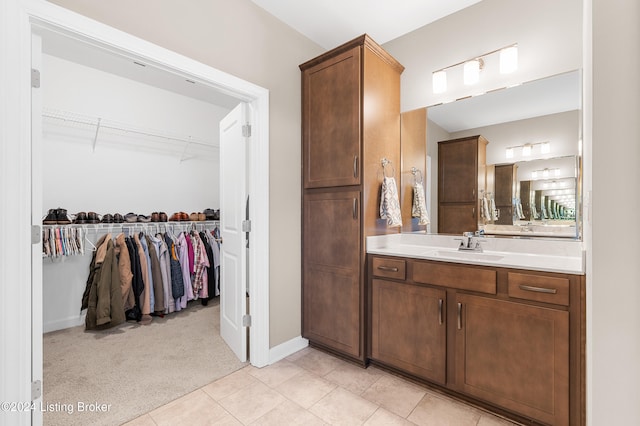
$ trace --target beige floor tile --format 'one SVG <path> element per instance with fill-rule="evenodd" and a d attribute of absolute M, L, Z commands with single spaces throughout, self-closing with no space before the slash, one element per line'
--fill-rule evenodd
<path fill-rule="evenodd" d="M 145 414 L 145 415 L 139 417 L 131 421 L 124 424 L 124 426 L 156 426 L 156 424 L 153 420 L 151 416 L 149 414 Z"/>
<path fill-rule="evenodd" d="M 187 424 L 191 425 L 234 424 L 241 424 L 235 419 L 215 401 L 202 390 L 197 390 L 168 404 L 150 412 L 149 415 L 158 426 L 169 425 Z"/>
<path fill-rule="evenodd" d="M 243 368 L 203 387 L 202 390 L 215 400 L 218 401 L 221 399 L 231 395 L 240 390 L 246 387 L 259 382 L 256 378 L 246 372 L 247 368 Z"/>
<path fill-rule="evenodd" d="M 338 387 L 311 407 L 309 411 L 331 425 L 358 425 L 362 424 L 377 410 L 378 406 L 371 402 L 366 400 L 359 396 L 354 394 L 343 388 Z"/>
<path fill-rule="evenodd" d="M 473 408 L 448 398 L 431 394 L 427 394 L 407 418 L 410 421 L 418 425 L 460 426 L 476 426 L 480 419 L 482 413 Z"/>
<path fill-rule="evenodd" d="M 354 393 L 360 395 L 378 380 L 385 373 L 373 367 L 363 368 L 348 363 L 344 363 L 339 365 L 333 370 L 323 377 L 326 379 Z"/>
<path fill-rule="evenodd" d="M 382 375 L 375 383 L 362 393 L 362 397 L 377 404 L 391 412 L 405 418 L 408 416 L 426 394 L 426 389 L 395 376 L 389 375 Z"/>
<path fill-rule="evenodd" d="M 481 413 L 480 419 L 477 426 L 517 426 L 518 423 L 508 421 L 508 420 L 486 413 Z"/>
<path fill-rule="evenodd" d="M 324 376 L 332 371 L 340 365 L 345 364 L 346 362 L 324 352 L 311 348 L 308 352 L 296 360 L 295 359 L 295 364 L 312 372 L 320 376 Z"/>
<path fill-rule="evenodd" d="M 258 381 L 257 383 L 248 386 L 231 395 L 221 399 L 218 403 L 230 413 L 244 424 L 248 424 L 258 419 L 273 409 L 284 401 L 286 398 L 263 383 Z"/>
<path fill-rule="evenodd" d="M 261 417 L 254 421 L 251 425 L 271 426 L 293 425 L 316 426 L 322 426 L 326 424 L 321 419 L 290 400 L 285 400 L 285 401 Z"/>
<path fill-rule="evenodd" d="M 302 368 L 291 362 L 286 360 L 282 360 L 278 362 L 262 368 L 254 368 L 248 371 L 248 373 L 270 387 L 274 388 L 293 377 L 304 371 Z"/>
<path fill-rule="evenodd" d="M 330 392 L 337 387 L 337 385 L 304 370 L 301 373 L 291 378 L 277 387 L 276 390 L 286 397 L 304 408 L 309 408 Z"/>
<path fill-rule="evenodd" d="M 394 425 L 403 426 L 401 425 L 409 426 L 409 425 L 413 426 L 413 424 L 407 420 L 380 407 L 364 424 L 366 426 L 396 426 Z"/>
<path fill-rule="evenodd" d="M 303 356 L 304 356 L 309 352 L 313 350 L 312 348 L 307 346 L 307 347 L 292 354 L 286 357 L 285 359 L 289 361 L 294 362 Z"/>

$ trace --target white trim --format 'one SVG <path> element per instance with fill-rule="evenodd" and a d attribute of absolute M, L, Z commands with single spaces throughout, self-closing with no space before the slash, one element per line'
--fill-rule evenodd
<path fill-rule="evenodd" d="M 0 69 L 0 186 L 3 200 L 0 213 L 4 219 L 0 224 L 0 275 L 1 279 L 0 296 L 2 348 L 0 352 L 0 396 L 2 401 L 30 401 L 32 324 L 31 311 L 31 266 L 32 248 L 29 237 L 31 224 L 41 224 L 31 217 L 32 156 L 30 142 L 31 126 L 31 106 L 30 75 L 32 23 L 57 30 L 84 40 L 121 51 L 169 71 L 187 75 L 249 103 L 253 106 L 255 135 L 249 148 L 253 170 L 249 177 L 249 192 L 254 194 L 250 212 L 254 221 L 253 243 L 250 248 L 252 295 L 249 306 L 255 319 L 251 330 L 250 361 L 255 366 L 267 365 L 269 350 L 269 202 L 269 95 L 268 90 L 138 38 L 42 0 L 3 0 L 0 7 L 0 53 L 3 59 Z M 31 424 L 31 417 L 28 412 L 13 414 L 0 411 L 0 424 Z"/>
<path fill-rule="evenodd" d="M 0 309 L 2 313 L 0 324 L 1 349 L 0 354 L 0 402 L 26 402 L 31 400 L 31 346 L 32 342 L 31 317 L 31 264 L 32 248 L 30 238 L 31 228 L 31 112 L 30 87 L 31 35 L 27 16 L 22 9 L 18 0 L 0 1 L 0 94 L 0 191 L 2 202 L 0 206 L 0 276 Z M 0 424 L 31 425 L 31 415 L 30 411 L 16 412 L 0 410 Z"/>
<path fill-rule="evenodd" d="M 292 354 L 301 350 L 310 345 L 308 339 L 299 336 L 272 348 L 271 349 L 269 355 L 269 364 L 272 364 L 291 355 Z"/>
<path fill-rule="evenodd" d="M 29 0 L 31 21 L 38 24 L 73 35 L 81 39 L 101 45 L 140 59 L 171 72 L 183 74 L 249 103 L 252 107 L 255 132 L 249 151 L 251 162 L 249 181 L 249 192 L 254 200 L 250 206 L 250 215 L 255 224 L 253 242 L 250 247 L 252 295 L 250 299 L 250 310 L 256 319 L 251 329 L 250 362 L 257 367 L 265 365 L 268 358 L 269 343 L 269 224 L 268 220 L 269 192 L 269 94 L 268 90 L 189 58 L 52 4 L 36 0 Z"/>

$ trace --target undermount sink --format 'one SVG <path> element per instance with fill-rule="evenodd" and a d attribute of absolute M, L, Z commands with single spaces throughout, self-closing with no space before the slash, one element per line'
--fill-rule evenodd
<path fill-rule="evenodd" d="M 493 254 L 481 252 L 466 251 L 450 250 L 439 250 L 435 251 L 431 251 L 425 254 L 430 256 L 446 258 L 461 259 L 483 261 L 496 262 L 502 260 L 504 256 Z"/>

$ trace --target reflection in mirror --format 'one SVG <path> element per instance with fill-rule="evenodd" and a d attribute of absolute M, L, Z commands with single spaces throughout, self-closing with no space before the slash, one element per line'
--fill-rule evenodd
<path fill-rule="evenodd" d="M 486 190 L 482 193 L 478 192 L 478 208 L 483 211 L 483 197 L 489 206 L 494 206 L 498 212 L 489 212 L 487 218 L 481 218 L 478 226 L 488 234 L 567 237 L 580 237 L 580 183 L 581 96 L 581 71 L 573 71 L 513 87 L 427 108 L 427 152 L 431 156 L 437 155 L 437 142 L 480 134 L 489 141 L 486 150 Z M 431 174 L 431 201 L 437 203 L 437 171 Z"/>

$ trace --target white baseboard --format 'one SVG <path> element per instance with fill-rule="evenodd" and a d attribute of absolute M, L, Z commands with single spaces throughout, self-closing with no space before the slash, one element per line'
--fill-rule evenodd
<path fill-rule="evenodd" d="M 303 338 L 300 336 L 292 339 L 277 346 L 270 348 L 269 353 L 269 364 L 272 364 L 296 352 L 305 348 L 309 345 L 308 339 Z"/>
<path fill-rule="evenodd" d="M 68 328 L 84 325 L 86 313 L 84 313 L 81 315 L 67 318 L 43 323 L 43 333 L 45 333 Z"/>

